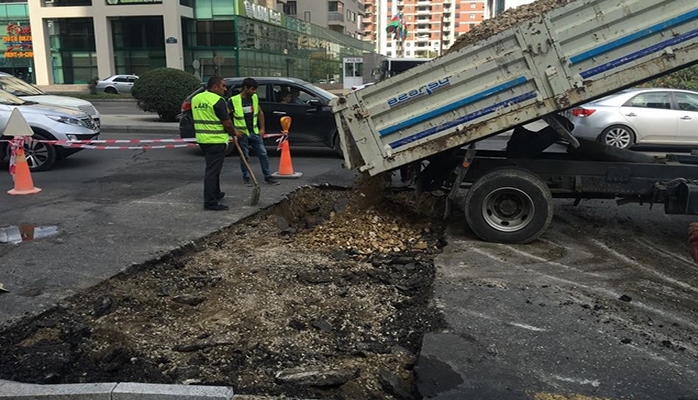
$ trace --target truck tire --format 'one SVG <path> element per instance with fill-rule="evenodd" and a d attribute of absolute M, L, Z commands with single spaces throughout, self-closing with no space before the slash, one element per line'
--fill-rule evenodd
<path fill-rule="evenodd" d="M 546 230 L 552 219 L 553 213 L 552 197 L 549 189 L 543 181 L 529 172 L 514 168 L 507 168 L 493 171 L 483 176 L 474 183 L 466 195 L 464 208 L 467 222 L 472 231 L 484 241 L 504 243 L 528 243 L 534 241 Z"/>

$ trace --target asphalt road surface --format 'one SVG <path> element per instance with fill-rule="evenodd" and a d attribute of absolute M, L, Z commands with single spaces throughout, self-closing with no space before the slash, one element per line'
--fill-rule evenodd
<path fill-rule="evenodd" d="M 420 391 L 427 397 L 445 399 L 525 399 L 535 394 L 560 393 L 619 399 L 698 399 L 698 268 L 687 255 L 686 228 L 695 217 L 665 215 L 660 207 L 629 205 L 618 207 L 613 201 L 588 201 L 575 206 L 569 201 L 555 201 L 555 216 L 549 230 L 537 241 L 529 245 L 498 245 L 477 240 L 456 213 L 449 223 L 448 244 L 439 260 L 434 302 L 443 310 L 448 329 L 426 335 L 420 361 Z M 200 202 L 203 159 L 196 148 L 141 151 L 84 150 L 59 163 L 54 170 L 33 174 L 35 185 L 44 189 L 40 194 L 28 196 L 4 196 L 0 202 L 0 226 L 24 224 L 58 227 L 58 237 L 25 245 L 0 244 L 0 281 L 13 291 L 1 298 L 0 317 L 3 321 L 50 306 L 63 294 L 86 288 L 142 259 L 154 258 L 228 223 L 232 216 L 201 212 Z M 287 186 L 328 182 L 340 185 L 351 183 L 351 177 L 330 150 L 294 150 L 294 167 L 307 175 Z M 235 157 L 225 164 L 222 185 L 231 195 L 229 201 L 246 201 Z M 282 200 L 288 187 L 264 187 L 261 207 Z M 0 174 L 0 188 L 11 189 L 11 178 Z M 134 139 L 160 138 L 164 135 L 134 135 Z M 254 213 L 257 209 L 242 207 L 232 212 Z M 106 132 L 102 138 L 120 138 Z M 273 155 L 272 166 L 278 166 L 278 158 Z"/>

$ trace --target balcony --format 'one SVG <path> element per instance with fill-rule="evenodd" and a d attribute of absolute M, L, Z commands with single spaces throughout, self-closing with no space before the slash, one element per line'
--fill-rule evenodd
<path fill-rule="evenodd" d="M 328 13 L 328 23 L 331 24 L 337 25 L 337 23 L 343 23 L 345 19 L 344 18 L 344 14 L 340 12 L 332 11 Z"/>
<path fill-rule="evenodd" d="M 418 7 L 416 13 L 418 16 L 423 15 L 430 15 L 431 13 L 431 7 Z"/>

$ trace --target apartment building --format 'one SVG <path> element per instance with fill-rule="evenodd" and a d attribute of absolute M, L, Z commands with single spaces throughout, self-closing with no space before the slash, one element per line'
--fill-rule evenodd
<path fill-rule="evenodd" d="M 495 17 L 502 13 L 507 9 L 511 8 L 515 8 L 521 5 L 532 3 L 535 0 L 486 0 L 485 13 L 485 18 L 490 19 Z"/>
<path fill-rule="evenodd" d="M 364 34 L 364 39 L 373 45 L 377 53 L 390 57 L 403 57 L 412 58 L 435 57 L 441 54 L 452 45 L 457 37 L 473 28 L 483 20 L 485 15 L 485 0 L 364 0 L 365 16 L 362 22 L 362 27 Z M 401 13 L 407 32 L 407 37 L 401 43 L 385 31 L 392 17 Z"/>

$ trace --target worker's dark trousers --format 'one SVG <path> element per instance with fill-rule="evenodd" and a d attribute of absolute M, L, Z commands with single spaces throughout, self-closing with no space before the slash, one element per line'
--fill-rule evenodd
<path fill-rule="evenodd" d="M 217 197 L 220 192 L 220 174 L 224 163 L 227 144 L 199 144 L 204 154 L 206 164 L 204 180 L 204 205 L 212 205 L 218 203 Z"/>

